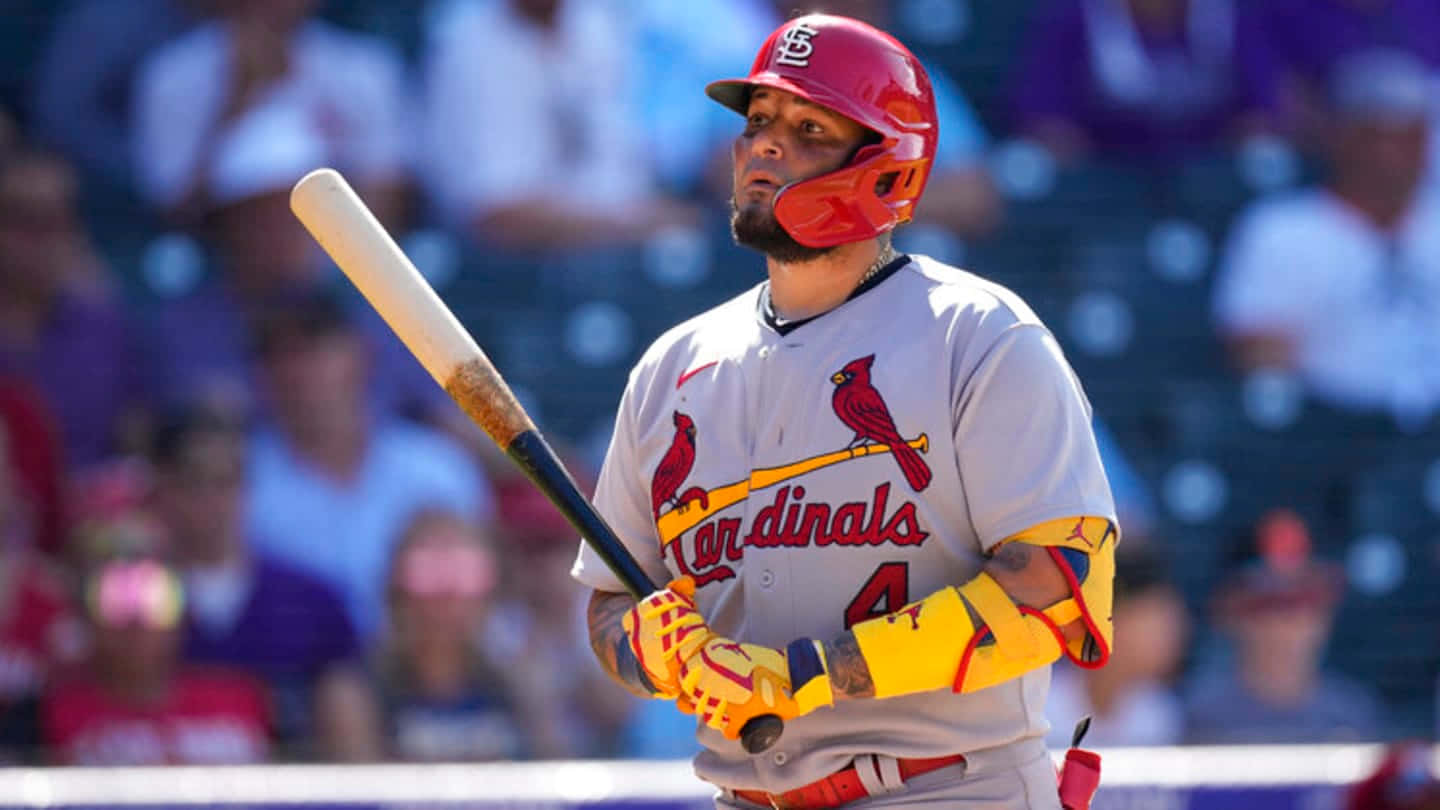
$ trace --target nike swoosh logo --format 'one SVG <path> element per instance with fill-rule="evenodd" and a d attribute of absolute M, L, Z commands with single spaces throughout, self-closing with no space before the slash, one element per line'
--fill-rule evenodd
<path fill-rule="evenodd" d="M 678 390 L 684 383 L 697 374 L 713 366 L 717 365 L 718 361 L 712 361 L 681 374 L 677 380 L 676 389 Z"/>

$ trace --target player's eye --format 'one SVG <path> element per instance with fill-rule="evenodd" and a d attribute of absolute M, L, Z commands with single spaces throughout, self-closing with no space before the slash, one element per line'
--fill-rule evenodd
<path fill-rule="evenodd" d="M 751 130 L 757 129 L 763 126 L 766 122 L 766 116 L 761 113 L 751 113 L 747 118 L 747 128 Z"/>
<path fill-rule="evenodd" d="M 813 120 L 807 119 L 802 124 L 802 129 L 806 134 L 815 135 L 821 135 L 825 133 L 824 126 Z"/>

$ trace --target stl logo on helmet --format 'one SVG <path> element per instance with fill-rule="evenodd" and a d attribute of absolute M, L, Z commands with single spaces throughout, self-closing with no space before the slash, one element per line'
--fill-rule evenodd
<path fill-rule="evenodd" d="M 777 64 L 798 67 L 808 67 L 809 57 L 813 54 L 814 48 L 811 38 L 818 34 L 818 30 L 804 23 L 798 23 L 783 34 L 778 50 Z"/>

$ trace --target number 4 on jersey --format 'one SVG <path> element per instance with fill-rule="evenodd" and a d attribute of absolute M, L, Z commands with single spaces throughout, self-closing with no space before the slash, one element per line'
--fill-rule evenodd
<path fill-rule="evenodd" d="M 908 562 L 889 562 L 879 565 L 845 609 L 845 629 L 849 629 L 855 624 L 899 610 L 908 602 Z"/>

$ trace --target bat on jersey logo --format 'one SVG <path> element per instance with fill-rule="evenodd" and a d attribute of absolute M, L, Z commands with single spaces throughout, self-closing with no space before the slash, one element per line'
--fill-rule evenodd
<path fill-rule="evenodd" d="M 876 356 L 872 354 L 851 361 L 829 378 L 836 385 L 831 402 L 838 419 L 855 433 L 845 449 L 821 454 L 775 467 L 752 470 L 749 478 L 709 489 L 693 486 L 680 493 L 680 488 L 695 466 L 697 429 L 691 417 L 676 410 L 673 415 L 675 433 L 652 478 L 652 509 L 663 546 L 703 522 L 710 516 L 746 499 L 751 493 L 796 479 L 810 472 L 838 463 L 876 454 L 891 453 L 910 487 L 918 493 L 928 487 L 933 473 L 920 455 L 929 451 L 928 436 L 923 433 L 908 441 L 901 436 L 882 396 L 873 384 L 870 373 Z M 667 504 L 673 507 L 661 513 Z"/>

